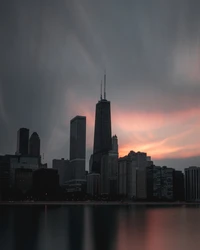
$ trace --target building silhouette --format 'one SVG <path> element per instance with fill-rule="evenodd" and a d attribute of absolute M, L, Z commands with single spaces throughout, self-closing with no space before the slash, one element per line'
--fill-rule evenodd
<path fill-rule="evenodd" d="M 29 139 L 29 129 L 25 128 L 20 128 L 17 133 L 17 149 L 16 154 L 21 155 L 28 155 L 28 151 Z"/>
<path fill-rule="evenodd" d="M 32 156 L 36 157 L 40 157 L 40 140 L 39 136 L 35 131 L 31 136 L 29 140 L 29 155 Z"/>
<path fill-rule="evenodd" d="M 41 168 L 36 170 L 33 172 L 33 189 L 35 194 L 41 196 L 45 195 L 50 195 L 55 194 L 59 186 L 59 180 L 58 171 L 55 169 L 45 169 Z"/>
<path fill-rule="evenodd" d="M 146 199 L 147 196 L 146 191 L 146 169 L 149 164 L 150 164 L 151 160 L 151 158 L 145 154 L 147 153 L 130 151 L 128 155 L 120 158 L 119 159 L 118 173 L 119 189 L 119 195 L 126 196 L 129 198 L 134 199 Z"/>
<path fill-rule="evenodd" d="M 112 150 L 109 151 L 108 154 L 104 154 L 101 159 L 101 192 L 102 194 L 117 195 L 118 191 L 118 139 L 116 135 L 112 137 Z"/>
<path fill-rule="evenodd" d="M 173 185 L 174 193 L 174 200 L 180 201 L 184 201 L 185 196 L 184 191 L 184 173 L 183 175 L 182 171 L 176 170 L 174 172 L 174 181 Z"/>
<path fill-rule="evenodd" d="M 152 166 L 148 166 L 146 170 L 147 171 L 146 176 L 147 198 L 148 200 L 153 201 L 157 201 L 161 199 L 161 168 L 160 166 L 150 165 Z"/>
<path fill-rule="evenodd" d="M 185 169 L 185 197 L 186 201 L 200 201 L 200 167 L 192 166 L 190 167 Z"/>
<path fill-rule="evenodd" d="M 111 130 L 111 112 L 110 103 L 111 102 L 106 99 L 106 75 L 104 75 L 104 96 L 102 99 L 102 94 L 101 92 L 100 100 L 96 105 L 95 125 L 94 138 L 93 154 L 92 161 L 93 159 L 92 166 L 92 172 L 100 173 L 101 171 L 101 159 L 103 155 L 108 154 L 108 152 L 112 149 Z"/>
<path fill-rule="evenodd" d="M 100 195 L 101 191 L 100 186 L 100 174 L 96 173 L 90 173 L 92 174 L 88 174 L 86 178 L 87 180 L 87 193 L 93 196 L 96 195 Z"/>
<path fill-rule="evenodd" d="M 168 168 L 165 166 L 164 165 L 161 169 L 161 195 L 163 200 L 173 200 L 174 198 L 174 190 L 173 186 L 174 182 L 174 171 L 176 171 L 172 168 Z"/>
<path fill-rule="evenodd" d="M 85 179 L 85 167 L 86 147 L 86 117 L 84 116 L 75 116 L 70 122 L 70 164 L 72 171 L 72 179 Z"/>
<path fill-rule="evenodd" d="M 72 176 L 70 162 L 68 159 L 66 161 L 63 157 L 62 159 L 53 159 L 52 164 L 53 169 L 57 169 L 59 177 L 59 184 L 60 186 L 64 185 L 65 182 L 71 180 Z"/>

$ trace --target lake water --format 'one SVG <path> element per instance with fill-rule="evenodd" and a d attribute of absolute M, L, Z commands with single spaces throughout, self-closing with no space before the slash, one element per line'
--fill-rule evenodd
<path fill-rule="evenodd" d="M 168 207 L 128 206 L 83 206 L 78 206 L 5 206 L 0 207 L 0 249 L 3 250 L 133 250 L 200 250 L 200 207 Z"/>

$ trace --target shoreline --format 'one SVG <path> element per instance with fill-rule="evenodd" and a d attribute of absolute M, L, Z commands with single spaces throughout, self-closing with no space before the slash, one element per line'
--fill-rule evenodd
<path fill-rule="evenodd" d="M 184 202 L 112 202 L 108 202 L 84 201 L 76 201 L 78 202 L 70 201 L 42 201 L 32 202 L 24 201 L 26 202 L 21 201 L 11 202 L 5 202 L 1 201 L 0 204 L 0 206 L 9 205 L 9 206 L 18 205 L 31 205 L 35 206 L 40 205 L 50 205 L 48 206 L 62 205 L 66 206 L 70 205 L 82 205 L 104 206 L 106 205 L 127 206 L 147 205 L 154 206 L 189 206 L 200 205 L 200 202 L 190 202 L 192 203 Z"/>

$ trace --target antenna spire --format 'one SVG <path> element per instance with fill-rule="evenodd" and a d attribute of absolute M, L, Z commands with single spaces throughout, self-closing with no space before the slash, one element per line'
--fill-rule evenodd
<path fill-rule="evenodd" d="M 100 100 L 102 100 L 102 81 L 101 79 L 101 83 L 100 96 Z"/>
<path fill-rule="evenodd" d="M 104 73 L 104 98 L 106 101 L 106 70 Z"/>

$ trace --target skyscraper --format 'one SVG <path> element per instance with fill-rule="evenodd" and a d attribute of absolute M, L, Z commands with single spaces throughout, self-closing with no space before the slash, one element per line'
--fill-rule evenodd
<path fill-rule="evenodd" d="M 29 137 L 29 129 L 25 128 L 20 128 L 17 133 L 17 152 L 15 153 L 22 155 L 28 155 L 28 151 Z"/>
<path fill-rule="evenodd" d="M 71 120 L 70 125 L 70 163 L 72 170 L 72 179 L 84 179 L 85 177 L 85 166 L 86 146 L 86 117 L 84 116 L 77 116 Z"/>
<path fill-rule="evenodd" d="M 106 99 L 106 75 L 104 75 L 104 96 L 102 99 L 102 94 L 101 92 L 100 100 L 96 105 L 95 127 L 94 136 L 93 158 L 92 171 L 98 173 L 100 173 L 101 169 L 101 159 L 103 155 L 108 154 L 108 152 L 112 149 L 111 130 L 111 118 L 110 103 L 111 102 Z"/>
<path fill-rule="evenodd" d="M 32 156 L 36 157 L 40 157 L 40 139 L 37 133 L 35 131 L 31 136 L 29 140 L 29 155 Z"/>

